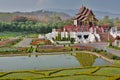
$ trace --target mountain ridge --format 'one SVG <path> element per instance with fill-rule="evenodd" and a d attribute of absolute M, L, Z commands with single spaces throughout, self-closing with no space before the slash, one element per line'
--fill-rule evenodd
<path fill-rule="evenodd" d="M 105 16 L 109 16 L 111 18 L 116 18 L 116 17 L 120 18 L 120 13 L 117 13 L 104 11 L 93 10 L 93 12 L 96 16 L 97 17 L 100 19 L 104 17 Z M 48 10 L 59 12 L 63 12 L 73 17 L 78 13 L 79 9 L 45 9 Z"/>
<path fill-rule="evenodd" d="M 37 19 L 39 21 L 43 21 L 43 19 L 50 20 L 54 18 L 56 16 L 60 17 L 62 19 L 60 20 L 64 20 L 63 21 L 71 18 L 72 17 L 67 14 L 63 12 L 47 11 L 48 10 L 37 10 L 39 11 L 25 12 L 18 12 L 20 11 L 14 12 L 0 12 L 0 20 L 3 21 L 11 21 L 13 17 L 14 18 L 16 16 L 20 16 L 29 17 L 33 17 Z"/>
<path fill-rule="evenodd" d="M 76 17 L 74 16 L 78 13 L 79 9 L 42 9 L 40 10 L 28 12 L 22 12 L 18 11 L 14 12 L 0 12 L 0 20 L 3 21 L 10 21 L 13 17 L 18 16 L 33 17 L 34 17 L 39 21 L 43 21 L 45 19 L 49 21 L 53 19 L 54 16 L 58 16 L 62 19 L 60 20 L 64 20 L 62 21 L 70 19 L 74 17 Z M 116 17 L 120 18 L 120 13 L 116 13 L 104 11 L 93 10 L 93 12 L 99 20 L 100 19 L 101 19 L 105 16 L 109 16 L 111 18 L 116 18 Z"/>

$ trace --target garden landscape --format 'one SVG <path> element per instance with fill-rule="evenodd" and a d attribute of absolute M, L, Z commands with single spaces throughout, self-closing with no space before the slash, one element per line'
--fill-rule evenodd
<path fill-rule="evenodd" d="M 105 1 L 87 0 L 69 0 L 63 1 L 65 0 L 50 0 L 52 1 L 46 0 L 26 0 L 22 1 L 18 0 L 5 0 L 0 2 L 0 80 L 120 80 L 120 9 L 116 6 L 119 6 L 120 1 L 114 0 Z M 113 3 L 116 4 L 113 7 Z"/>

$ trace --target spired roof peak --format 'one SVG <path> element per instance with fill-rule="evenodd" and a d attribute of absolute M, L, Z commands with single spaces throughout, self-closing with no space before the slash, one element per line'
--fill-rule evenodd
<path fill-rule="evenodd" d="M 76 15 L 81 15 L 79 14 L 86 15 L 83 13 L 87 12 L 86 13 L 90 11 L 91 12 L 93 13 L 92 10 L 83 5 L 81 6 L 83 7 L 81 7 Z"/>
<path fill-rule="evenodd" d="M 80 8 L 78 13 L 76 14 L 79 15 L 84 12 L 84 10 L 88 9 L 86 7 L 82 5 L 82 7 Z"/>
<path fill-rule="evenodd" d="M 73 19 L 76 19 L 82 21 L 83 21 L 89 18 L 89 16 L 90 16 L 94 17 L 91 19 L 94 21 L 98 21 L 96 17 L 95 19 L 95 16 L 92 10 L 87 8 L 87 7 L 82 5 L 82 6 L 76 15 L 77 16 Z"/>

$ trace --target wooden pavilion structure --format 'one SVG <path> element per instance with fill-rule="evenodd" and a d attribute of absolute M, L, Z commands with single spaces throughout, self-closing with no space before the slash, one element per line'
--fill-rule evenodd
<path fill-rule="evenodd" d="M 74 19 L 74 24 L 76 27 L 80 27 L 80 30 L 84 31 L 88 31 L 90 27 L 92 27 L 96 25 L 96 23 L 98 20 L 95 16 L 92 10 L 89 9 L 84 6 L 82 6 L 79 11 L 76 15 Z"/>

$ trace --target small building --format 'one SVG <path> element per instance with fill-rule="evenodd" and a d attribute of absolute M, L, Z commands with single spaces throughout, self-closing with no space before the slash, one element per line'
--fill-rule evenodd
<path fill-rule="evenodd" d="M 76 15 L 74 19 L 73 18 L 74 22 L 74 25 L 77 27 L 79 27 L 79 31 L 85 32 L 83 31 L 89 31 L 90 28 L 92 28 L 93 33 L 94 31 L 94 29 L 96 25 L 96 23 L 98 20 L 95 16 L 92 10 L 89 9 L 84 6 L 82 6 L 79 11 Z"/>

